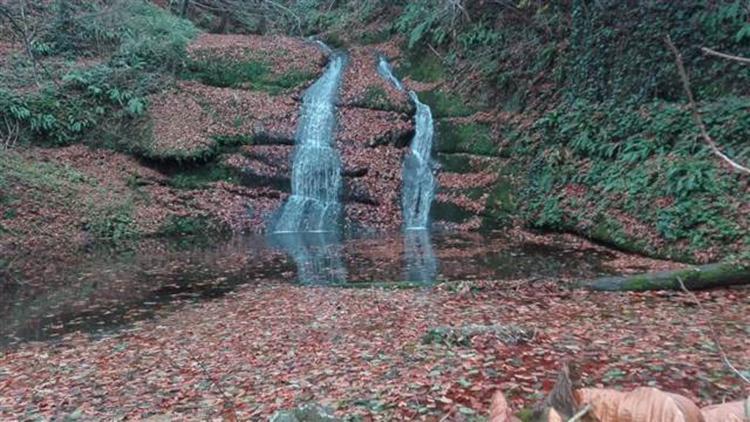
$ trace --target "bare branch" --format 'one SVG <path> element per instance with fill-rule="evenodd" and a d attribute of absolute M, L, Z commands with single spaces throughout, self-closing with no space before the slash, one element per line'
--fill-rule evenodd
<path fill-rule="evenodd" d="M 702 47 L 701 50 L 704 54 L 720 57 L 725 59 L 737 61 L 743 63 L 750 64 L 750 59 L 738 56 L 728 54 L 719 52 L 706 47 Z"/>
<path fill-rule="evenodd" d="M 591 404 L 588 404 L 584 407 L 569 419 L 568 422 L 577 422 L 581 420 L 592 408 Z"/>
<path fill-rule="evenodd" d="M 726 162 L 735 169 L 746 174 L 750 174 L 750 168 L 745 167 L 737 163 L 724 154 L 720 150 L 708 133 L 701 117 L 690 86 L 689 78 L 685 69 L 681 54 L 672 41 L 668 34 L 665 38 L 666 45 L 674 55 L 679 74 L 681 78 L 684 90 L 688 98 L 693 118 L 700 130 L 701 135 L 712 151 L 716 155 Z"/>
<path fill-rule="evenodd" d="M 737 369 L 731 362 L 724 351 L 714 328 L 710 320 L 707 317 L 705 321 L 708 327 L 710 336 L 716 347 L 724 364 L 736 375 L 747 384 L 750 384 L 750 379 Z M 680 284 L 682 290 L 690 296 L 693 301 L 705 315 L 706 312 L 700 301 L 694 293 L 687 289 L 681 278 L 677 276 L 677 279 Z"/>

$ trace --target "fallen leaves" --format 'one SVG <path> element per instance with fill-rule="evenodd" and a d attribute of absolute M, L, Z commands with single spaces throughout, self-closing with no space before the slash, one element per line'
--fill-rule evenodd
<path fill-rule="evenodd" d="M 275 411 L 309 401 L 326 402 L 340 415 L 351 414 L 386 420 L 440 417 L 455 407 L 454 415 L 483 414 L 498 387 L 507 393 L 508 404 L 516 410 L 533 404 L 550 388 L 559 360 L 574 359 L 581 362 L 582 380 L 588 385 L 616 385 L 627 389 L 650 382 L 703 403 L 742 394 L 713 351 L 702 347 L 700 319 L 690 318 L 692 311 L 668 296 L 653 294 L 610 294 L 566 291 L 550 283 L 513 287 L 496 284 L 462 293 L 445 286 L 432 290 L 385 290 L 318 288 L 268 283 L 247 286 L 224 298 L 186 307 L 103 339 L 72 336 L 53 346 L 47 343 L 30 343 L 0 355 L 1 372 L 0 418 L 35 416 L 52 418 L 80 409 L 84 417 L 96 419 L 119 417 L 142 418 L 154 413 L 172 413 L 188 420 L 220 415 L 222 397 L 195 362 L 200 360 L 232 400 L 239 420 L 266 417 Z M 726 350 L 743 366 L 750 364 L 750 340 L 741 333 L 750 316 L 745 290 L 716 291 L 704 302 L 720 325 Z M 420 339 L 431 327 L 485 324 L 489 321 L 537 328 L 539 334 L 529 343 L 511 347 L 497 342 L 493 334 L 473 336 L 467 346 L 424 345 Z M 604 373 L 621 367 L 623 377 L 604 383 Z"/>

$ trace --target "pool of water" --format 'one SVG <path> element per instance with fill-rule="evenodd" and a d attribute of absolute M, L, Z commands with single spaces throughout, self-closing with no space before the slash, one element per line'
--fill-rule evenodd
<path fill-rule="evenodd" d="M 429 233 L 422 231 L 347 237 L 324 233 L 234 237 L 220 240 L 186 239 L 145 241 L 125 250 L 113 250 L 101 247 L 63 258 L 40 255 L 16 259 L 11 268 L 0 275 L 0 349 L 26 341 L 50 340 L 75 331 L 97 334 L 105 334 L 138 320 L 158 316 L 191 302 L 216 298 L 249 283 L 293 283 L 329 286 L 336 288 L 371 282 L 383 283 L 409 281 L 428 287 L 440 282 L 475 279 L 505 280 L 516 283 L 520 280 L 589 278 L 614 273 L 609 263 L 616 258 L 614 253 L 564 236 L 514 236 L 506 234 Z"/>

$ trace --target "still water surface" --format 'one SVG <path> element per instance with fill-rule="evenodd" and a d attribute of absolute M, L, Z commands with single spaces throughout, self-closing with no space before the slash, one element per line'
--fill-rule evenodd
<path fill-rule="evenodd" d="M 0 349 L 27 341 L 53 340 L 67 333 L 80 331 L 97 335 L 105 334 L 138 320 L 162 315 L 187 303 L 219 297 L 248 283 L 297 283 L 305 285 L 344 286 L 367 282 L 415 282 L 427 287 L 443 281 L 484 279 L 516 281 L 555 278 L 589 278 L 613 273 L 608 264 L 616 255 L 600 248 L 592 248 L 559 236 L 544 236 L 543 241 L 516 239 L 506 234 L 429 233 L 424 230 L 401 233 L 346 237 L 324 233 L 245 236 L 219 240 L 191 239 L 145 241 L 128 250 L 94 249 L 66 259 L 36 256 L 15 261 L 11 271 L 0 273 Z"/>

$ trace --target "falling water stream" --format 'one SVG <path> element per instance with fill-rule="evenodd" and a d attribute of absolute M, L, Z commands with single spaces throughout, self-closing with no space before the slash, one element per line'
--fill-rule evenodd
<path fill-rule="evenodd" d="M 341 170 L 341 160 L 338 152 L 333 146 L 334 133 L 336 124 L 336 100 L 346 59 L 343 54 L 334 53 L 324 74 L 305 92 L 295 139 L 296 147 L 292 172 L 292 194 L 282 208 L 274 229 L 278 233 L 303 232 L 323 232 L 336 230 L 341 211 L 340 195 L 342 187 Z"/>
<path fill-rule="evenodd" d="M 415 91 L 409 91 L 409 95 L 416 107 L 415 122 L 415 134 L 410 145 L 410 151 L 404 160 L 402 172 L 402 207 L 405 230 L 414 230 L 427 229 L 429 222 L 429 213 L 435 193 L 436 183 L 431 155 L 434 132 L 433 118 L 430 107 L 420 101 Z M 403 91 L 403 86 L 393 74 L 391 67 L 385 58 L 381 57 L 378 64 L 378 71 L 382 77 L 390 82 L 398 89 Z"/>
<path fill-rule="evenodd" d="M 433 122 L 430 107 L 420 102 L 415 92 L 409 90 L 409 95 L 416 107 L 415 124 L 415 134 L 411 142 L 410 151 L 404 160 L 402 172 L 402 209 L 405 229 L 404 240 L 405 257 L 407 261 L 405 277 L 409 280 L 429 283 L 433 282 L 438 271 L 438 261 L 433 251 L 428 224 L 430 209 L 434 195 L 436 184 L 431 157 L 432 144 L 434 133 Z M 404 91 L 402 84 L 395 76 L 387 60 L 381 56 L 378 62 L 378 73 L 400 91 Z"/>

